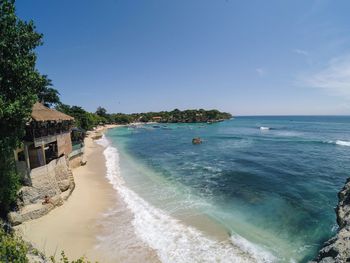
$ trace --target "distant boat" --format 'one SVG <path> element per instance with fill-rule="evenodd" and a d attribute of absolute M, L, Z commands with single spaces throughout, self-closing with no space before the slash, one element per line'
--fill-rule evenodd
<path fill-rule="evenodd" d="M 266 127 L 262 126 L 261 128 L 260 126 L 260 130 L 270 130 L 271 128 L 270 127 Z"/>

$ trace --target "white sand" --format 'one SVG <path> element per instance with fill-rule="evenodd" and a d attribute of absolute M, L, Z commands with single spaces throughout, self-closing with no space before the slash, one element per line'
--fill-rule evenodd
<path fill-rule="evenodd" d="M 99 220 L 102 214 L 113 202 L 115 194 L 113 190 L 105 178 L 105 161 L 102 153 L 103 147 L 97 145 L 88 137 L 85 146 L 87 164 L 73 170 L 76 187 L 68 201 L 62 206 L 54 210 L 47 215 L 39 219 L 27 222 L 19 226 L 19 228 L 24 238 L 34 243 L 38 249 L 48 255 L 59 255 L 63 249 L 69 257 L 77 258 L 85 254 L 90 260 L 95 260 L 94 246 L 96 242 L 95 237 L 98 231 L 96 222 Z"/>
<path fill-rule="evenodd" d="M 115 262 L 123 258 L 123 262 L 127 261 L 131 262 L 138 258 L 139 254 L 149 262 L 158 262 L 157 258 L 154 252 L 137 239 L 132 230 L 131 222 L 132 216 L 129 212 L 105 177 L 106 173 L 105 160 L 103 153 L 104 148 L 93 141 L 90 137 L 85 140 L 85 158 L 87 164 L 73 170 L 76 187 L 69 199 L 64 205 L 55 209 L 47 215 L 38 219 L 26 222 L 17 227 L 18 232 L 22 235 L 24 239 L 31 242 L 41 251 L 48 256 L 53 256 L 59 257 L 62 249 L 70 259 L 76 259 L 82 256 L 87 257 L 90 261 L 109 262 Z M 107 246 L 100 242 L 97 237 L 104 233 L 108 233 L 108 228 L 111 224 L 119 226 L 120 229 L 129 229 L 127 235 L 130 247 L 123 247 L 117 244 L 123 244 L 124 240 L 115 240 Z M 104 214 L 112 208 L 123 212 L 116 218 L 112 217 L 116 222 L 106 222 L 109 218 Z M 136 251 L 134 256 L 126 255 L 122 249 L 128 250 L 129 255 L 132 248 Z M 122 234 L 118 238 L 123 238 L 126 236 Z M 116 245 L 115 250 L 113 246 L 114 242 Z M 99 129 L 98 132 L 104 131 Z"/>

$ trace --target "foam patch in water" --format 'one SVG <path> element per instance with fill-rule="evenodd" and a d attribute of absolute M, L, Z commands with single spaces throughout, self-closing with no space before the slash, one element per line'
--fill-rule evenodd
<path fill-rule="evenodd" d="M 335 142 L 335 144 L 343 146 L 350 146 L 350 141 L 346 141 L 338 140 Z"/>

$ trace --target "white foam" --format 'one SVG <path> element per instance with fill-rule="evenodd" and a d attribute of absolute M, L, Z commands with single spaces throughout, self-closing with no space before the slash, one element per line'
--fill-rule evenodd
<path fill-rule="evenodd" d="M 271 130 L 269 129 L 271 128 L 262 126 L 261 128 L 260 126 L 260 130 Z"/>
<path fill-rule="evenodd" d="M 278 131 L 274 133 L 277 134 L 275 135 L 286 137 L 302 137 L 303 133 L 294 131 Z"/>
<path fill-rule="evenodd" d="M 350 146 L 350 141 L 346 141 L 338 140 L 335 142 L 335 144 L 343 146 Z"/>
<path fill-rule="evenodd" d="M 238 235 L 234 235 L 232 236 L 231 237 L 231 241 L 240 248 L 244 251 L 250 254 L 255 258 L 259 258 L 263 262 L 271 262 L 275 261 L 275 258 L 269 252 L 258 246 L 249 242 L 245 239 Z"/>
<path fill-rule="evenodd" d="M 346 146 L 350 146 L 350 141 L 337 140 L 335 141 L 324 141 L 324 143 L 335 144 L 335 145 Z"/>
<path fill-rule="evenodd" d="M 97 140 L 95 140 L 96 143 L 104 147 L 106 147 L 110 145 L 109 141 L 108 140 L 104 134 L 103 134 L 101 138 Z"/>
<path fill-rule="evenodd" d="M 192 227 L 183 224 L 163 211 L 153 206 L 147 202 L 130 189 L 126 187 L 123 179 L 120 174 L 119 157 L 118 151 L 115 147 L 109 146 L 103 151 L 106 159 L 107 178 L 123 199 L 128 207 L 134 215 L 132 222 L 136 235 L 149 246 L 155 250 L 159 258 L 163 262 L 172 262 L 183 263 L 192 262 L 238 262 L 273 262 L 277 259 L 271 254 L 254 245 L 241 237 L 232 239 L 232 243 L 224 243 L 212 240 L 206 237 L 199 231 Z M 108 142 L 105 137 L 101 139 Z"/>

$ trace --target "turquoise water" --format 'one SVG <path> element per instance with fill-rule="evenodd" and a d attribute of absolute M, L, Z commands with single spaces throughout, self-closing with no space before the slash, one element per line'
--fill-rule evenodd
<path fill-rule="evenodd" d="M 148 125 L 131 128 L 124 127 L 110 130 L 106 136 L 119 151 L 120 171 L 126 185 L 142 198 L 168 215 L 186 222 L 195 217 L 206 216 L 226 231 L 230 242 L 248 254 L 263 255 L 263 262 L 306 262 L 315 256 L 322 243 L 336 232 L 336 223 L 334 209 L 337 203 L 337 193 L 350 175 L 350 117 L 239 117 L 232 120 L 214 124 L 184 124 Z M 191 139 L 199 135 L 204 142 L 200 145 L 192 145 Z M 265 252 L 273 256 L 264 258 Z M 236 262 L 233 258 L 226 262 Z"/>

